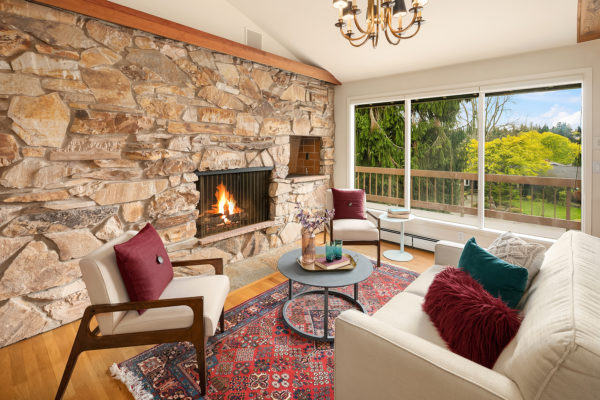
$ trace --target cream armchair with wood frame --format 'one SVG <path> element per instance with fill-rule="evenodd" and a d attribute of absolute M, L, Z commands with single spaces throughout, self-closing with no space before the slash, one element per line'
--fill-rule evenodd
<path fill-rule="evenodd" d="M 92 305 L 86 308 L 82 319 L 56 395 L 57 400 L 62 398 L 78 357 L 84 351 L 102 349 L 183 341 L 189 341 L 195 346 L 198 365 L 201 394 L 206 395 L 206 368 L 205 345 L 207 338 L 215 334 L 218 324 L 224 332 L 224 303 L 230 288 L 229 278 L 223 274 L 223 262 L 222 258 L 196 260 L 172 261 L 172 266 L 203 265 L 213 265 L 216 275 L 174 278 L 167 286 L 158 300 L 150 301 L 130 302 L 127 292 L 119 271 L 113 246 L 126 241 L 133 237 L 138 232 L 128 231 L 123 235 L 105 244 L 80 261 L 80 266 Z M 93 317 L 97 320 L 98 326 L 91 331 L 90 324 Z M 141 316 L 137 309 L 147 309 Z"/>
<path fill-rule="evenodd" d="M 326 233 L 328 230 L 330 240 L 343 240 L 344 244 L 359 245 L 374 245 L 377 249 L 377 267 L 380 267 L 380 221 L 377 215 L 366 209 L 366 215 L 371 217 L 377 221 L 377 225 L 367 219 L 331 219 L 329 224 L 326 228 Z M 326 193 L 326 209 L 334 209 L 332 189 L 328 189 Z M 366 193 L 364 200 L 366 205 Z M 338 189 L 341 190 L 350 190 L 348 189 Z M 325 235 L 325 243 L 327 241 Z"/>

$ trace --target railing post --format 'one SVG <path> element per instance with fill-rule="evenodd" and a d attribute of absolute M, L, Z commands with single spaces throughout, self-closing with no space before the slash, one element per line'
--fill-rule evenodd
<path fill-rule="evenodd" d="M 523 201 L 522 203 L 523 197 L 523 188 L 522 184 L 520 184 L 518 185 L 519 189 L 519 194 L 520 210 L 521 215 L 523 212 Z"/>
<path fill-rule="evenodd" d="M 571 218 L 571 214 L 570 210 L 571 206 L 571 189 L 572 188 L 568 187 L 566 189 L 566 220 L 570 220 Z"/>
<path fill-rule="evenodd" d="M 530 185 L 530 193 L 531 197 L 530 202 L 530 215 L 534 216 L 533 215 L 533 206 L 534 194 L 534 190 L 533 185 Z"/>
<path fill-rule="evenodd" d="M 460 216 L 463 217 L 464 217 L 464 179 L 461 179 L 460 182 L 460 196 L 461 200 L 460 201 L 461 209 Z"/>

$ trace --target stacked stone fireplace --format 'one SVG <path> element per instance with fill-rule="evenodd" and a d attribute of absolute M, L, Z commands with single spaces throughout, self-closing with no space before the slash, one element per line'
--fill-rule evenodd
<path fill-rule="evenodd" d="M 296 201 L 307 207 L 323 207 L 325 190 L 332 184 L 333 152 L 333 86 L 317 80 L 209 50 L 21 0 L 1 0 L 0 5 L 0 327 L 0 347 L 79 319 L 89 302 L 78 264 L 81 258 L 124 232 L 152 223 L 162 237 L 171 258 L 223 257 L 228 271 L 232 263 L 298 240 L 300 228 L 292 219 Z M 207 194 L 214 197 L 215 188 L 199 189 L 197 173 L 247 168 L 267 169 L 267 219 L 244 228 L 198 237 L 199 200 Z M 290 174 L 290 153 L 296 137 L 317 138 L 321 147 L 310 151 L 312 174 Z M 205 273 L 204 267 L 186 267 L 175 270 L 177 276 Z M 293 154 L 306 158 L 310 145 Z"/>

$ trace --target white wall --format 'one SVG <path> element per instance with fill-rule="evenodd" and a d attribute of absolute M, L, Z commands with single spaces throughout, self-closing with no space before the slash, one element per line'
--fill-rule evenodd
<path fill-rule="evenodd" d="M 358 97 L 386 97 L 413 92 L 419 92 L 441 88 L 468 88 L 491 83 L 493 81 L 513 80 L 517 81 L 529 76 L 540 76 L 582 69 L 591 69 L 592 88 L 584 87 L 584 99 L 591 99 L 591 132 L 584 130 L 583 135 L 592 135 L 593 139 L 587 143 L 594 144 L 593 151 L 588 152 L 587 166 L 591 172 L 591 157 L 600 167 L 600 40 L 553 49 L 488 60 L 455 65 L 428 70 L 347 83 L 335 89 L 335 117 L 336 125 L 335 140 L 336 162 L 334 170 L 334 182 L 336 187 L 346 187 L 350 186 L 348 168 L 350 159 L 349 104 L 350 99 Z M 591 206 L 590 232 L 596 236 L 600 236 L 600 173 L 593 173 L 592 178 L 585 181 L 586 189 L 590 194 Z M 457 240 L 456 227 L 446 225 L 410 222 L 406 229 L 424 236 Z M 479 232 L 483 242 L 488 242 L 494 233 Z M 467 239 L 478 230 L 461 229 Z M 443 51 L 442 48 L 431 51 Z M 402 51 L 401 44 L 397 51 Z"/>
<path fill-rule="evenodd" d="M 218 36 L 234 41 L 245 44 L 245 27 L 262 34 L 262 50 L 282 56 L 293 60 L 298 61 L 292 53 L 259 27 L 230 3 L 224 0 L 111 0 L 112 2 L 144 12 L 206 32 Z"/>

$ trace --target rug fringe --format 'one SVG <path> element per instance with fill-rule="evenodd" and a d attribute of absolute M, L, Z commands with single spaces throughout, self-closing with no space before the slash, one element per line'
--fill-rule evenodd
<path fill-rule="evenodd" d="M 141 380 L 139 379 L 132 373 L 125 368 L 120 368 L 115 362 L 109 369 L 112 377 L 117 380 L 121 381 L 128 389 L 133 396 L 135 400 L 154 400 L 153 395 L 147 392 L 144 388 Z"/>

